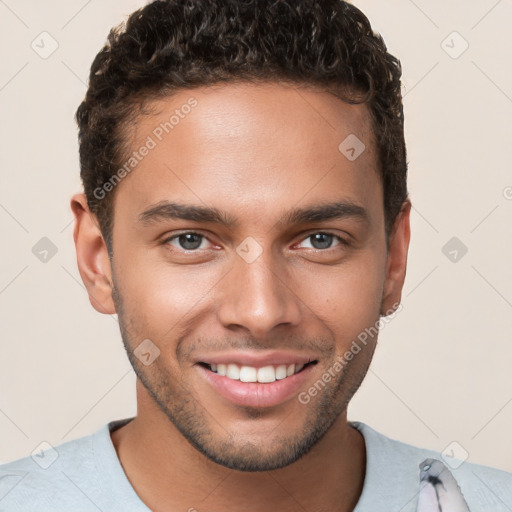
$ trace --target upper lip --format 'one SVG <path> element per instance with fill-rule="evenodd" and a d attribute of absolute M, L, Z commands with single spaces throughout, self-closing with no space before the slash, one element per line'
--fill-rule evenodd
<path fill-rule="evenodd" d="M 229 352 L 218 352 L 211 354 L 200 355 L 196 358 L 198 363 L 215 364 L 237 364 L 240 366 L 249 366 L 257 368 L 272 365 L 274 366 L 295 364 L 297 365 L 304 364 L 318 360 L 313 354 L 307 353 L 301 353 L 286 351 L 248 351 L 238 350 Z"/>

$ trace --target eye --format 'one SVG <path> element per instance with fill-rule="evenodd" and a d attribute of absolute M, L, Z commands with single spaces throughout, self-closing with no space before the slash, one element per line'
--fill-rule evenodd
<path fill-rule="evenodd" d="M 200 249 L 208 249 L 208 247 L 204 245 L 204 242 L 209 242 L 206 236 L 196 232 L 189 231 L 176 234 L 163 240 L 164 245 L 169 245 L 179 250 L 191 252 L 196 252 Z M 311 240 L 310 248 L 322 251 L 333 248 L 333 242 L 338 240 L 338 244 L 334 245 L 334 248 L 338 246 L 349 246 L 349 242 L 348 242 L 339 236 L 332 233 L 324 232 L 316 232 L 307 236 L 301 244 L 308 240 Z"/>
<path fill-rule="evenodd" d="M 349 244 L 347 241 L 337 235 L 331 233 L 325 232 L 316 232 L 318 233 L 313 233 L 307 236 L 303 241 L 311 240 L 311 248 L 319 250 L 323 250 L 332 248 L 332 243 L 335 238 L 339 243 L 337 245 L 349 246 Z"/>
<path fill-rule="evenodd" d="M 205 249 L 205 247 L 201 247 L 203 241 L 207 240 L 205 236 L 195 232 L 184 232 L 172 236 L 168 238 L 163 241 L 164 244 L 169 244 L 179 249 L 183 249 L 187 251 L 194 251 L 198 249 Z"/>

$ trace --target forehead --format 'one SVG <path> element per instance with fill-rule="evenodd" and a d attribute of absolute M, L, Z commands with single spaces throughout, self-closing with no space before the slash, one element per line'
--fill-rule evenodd
<path fill-rule="evenodd" d="M 148 113 L 137 118 L 129 135 L 130 151 L 139 152 L 136 164 L 116 188 L 116 211 L 122 207 L 127 215 L 139 213 L 150 205 L 167 200 L 214 205 L 224 209 L 229 205 L 232 212 L 272 215 L 272 208 L 295 205 L 300 201 L 310 202 L 319 199 L 323 201 L 344 199 L 375 206 L 382 202 L 382 188 L 377 168 L 374 134 L 366 105 L 348 105 L 331 94 L 316 89 L 277 84 L 245 84 L 220 85 L 179 91 L 174 95 L 148 103 Z"/>

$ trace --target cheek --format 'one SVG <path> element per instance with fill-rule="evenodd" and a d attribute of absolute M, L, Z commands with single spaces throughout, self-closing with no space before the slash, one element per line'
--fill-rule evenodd
<path fill-rule="evenodd" d="M 225 287 L 229 279 L 223 283 L 223 278 L 231 267 L 212 262 L 196 265 L 178 265 L 169 263 L 160 249 L 152 249 L 153 255 L 144 250 L 130 254 L 121 247 L 118 254 L 130 255 L 119 262 L 121 290 L 125 304 L 125 309 L 130 318 L 147 337 L 175 339 L 184 333 L 189 321 L 211 306 L 216 296 L 216 287 Z M 303 321 L 305 326 L 311 322 L 319 324 L 322 331 L 331 331 L 341 343 L 349 345 L 359 334 L 378 320 L 383 287 L 385 260 L 380 252 L 374 247 L 362 250 L 336 265 L 323 265 L 303 262 L 288 266 L 281 275 L 289 291 L 288 300 L 297 302 L 303 314 Z"/>
<path fill-rule="evenodd" d="M 140 328 L 144 327 L 151 331 L 155 337 L 164 336 L 172 328 L 174 337 L 181 324 L 186 322 L 188 314 L 193 315 L 204 308 L 209 296 L 209 291 L 213 289 L 228 269 L 204 265 L 180 265 L 172 264 L 166 261 L 160 249 L 153 249 L 154 257 L 144 250 L 138 255 L 133 255 L 119 264 L 119 279 L 126 312 L 130 312 L 131 318 L 136 318 Z"/>
<path fill-rule="evenodd" d="M 383 289 L 384 272 L 381 260 L 371 253 L 367 253 L 337 267 L 319 266 L 312 272 L 298 272 L 296 283 L 300 283 L 299 296 L 310 310 L 325 327 L 333 332 L 340 343 L 349 345 L 359 334 L 378 320 Z"/>

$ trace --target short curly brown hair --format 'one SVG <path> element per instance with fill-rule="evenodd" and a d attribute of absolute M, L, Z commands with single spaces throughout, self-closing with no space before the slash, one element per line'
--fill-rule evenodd
<path fill-rule="evenodd" d="M 178 90 L 206 86 L 219 82 L 285 82 L 322 88 L 351 104 L 368 103 L 377 147 L 379 170 L 383 183 L 386 239 L 407 196 L 407 165 L 400 77 L 402 72 L 400 61 L 389 53 L 381 36 L 373 32 L 368 18 L 353 5 L 340 0 L 158 0 L 132 13 L 126 21 L 111 29 L 106 43 L 94 59 L 90 70 L 88 90 L 76 113 L 79 130 L 79 147 L 81 176 L 89 208 L 96 216 L 111 256 L 115 189 L 99 199 L 96 191 L 109 181 L 133 149 L 128 147 L 127 130 L 141 112 L 146 102 L 171 95 Z"/>

